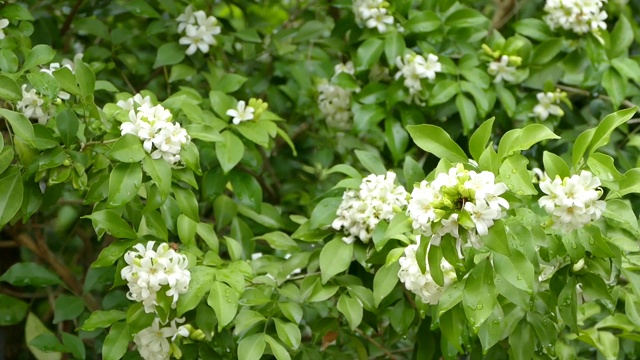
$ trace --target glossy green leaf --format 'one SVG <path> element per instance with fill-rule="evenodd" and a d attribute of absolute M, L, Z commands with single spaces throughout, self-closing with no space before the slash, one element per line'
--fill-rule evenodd
<path fill-rule="evenodd" d="M 451 138 L 443 129 L 434 125 L 425 124 L 421 125 L 411 125 L 406 127 L 409 133 L 416 145 L 425 151 L 433 154 L 442 159 L 445 159 L 452 163 L 465 163 L 469 160 L 464 152 Z"/>
<path fill-rule="evenodd" d="M 109 192 L 108 199 L 109 205 L 116 207 L 124 205 L 131 201 L 137 195 L 142 183 L 142 169 L 140 163 L 120 163 L 115 166 L 111 172 L 109 180 Z"/>
<path fill-rule="evenodd" d="M 126 313 L 122 311 L 116 310 L 99 310 L 92 312 L 90 316 L 86 319 L 80 328 L 85 331 L 92 331 L 99 328 L 106 328 L 117 322 L 126 318 Z"/>
<path fill-rule="evenodd" d="M 240 139 L 230 131 L 226 131 L 222 133 L 224 140 L 216 143 L 215 147 L 216 151 L 216 155 L 224 172 L 227 173 L 239 163 L 243 156 L 244 152 L 244 145 Z"/>
<path fill-rule="evenodd" d="M 280 340 L 290 348 L 295 350 L 299 347 L 301 340 L 301 334 L 300 330 L 297 325 L 277 318 L 274 318 L 275 325 L 277 334 Z"/>
<path fill-rule="evenodd" d="M 238 360 L 257 360 L 261 359 L 265 349 L 266 345 L 265 338 L 265 334 L 261 333 L 257 333 L 249 336 L 241 340 L 238 345 Z"/>
<path fill-rule="evenodd" d="M 0 109 L 0 116 L 4 117 L 10 124 L 14 134 L 19 137 L 23 140 L 30 144 L 34 144 L 34 136 L 35 138 L 33 127 L 30 121 L 21 113 L 16 112 L 6 109 Z"/>
<path fill-rule="evenodd" d="M 320 264 L 322 283 L 325 284 L 335 275 L 348 269 L 351 263 L 353 252 L 353 244 L 347 244 L 339 237 L 332 240 L 323 246 L 320 255 Z"/>
<path fill-rule="evenodd" d="M 152 68 L 157 68 L 163 66 L 172 65 L 180 63 L 185 57 L 185 48 L 177 43 L 172 42 L 170 43 L 165 43 L 159 47 L 155 61 Z"/>
<path fill-rule="evenodd" d="M 28 70 L 34 67 L 51 62 L 55 56 L 56 52 L 49 46 L 44 44 L 39 44 L 34 46 L 31 50 L 26 56 L 25 61 L 23 65 L 23 70 Z"/>
<path fill-rule="evenodd" d="M 477 329 L 492 313 L 497 304 L 497 293 L 494 281 L 494 273 L 490 263 L 487 260 L 483 260 L 472 269 L 465 282 L 463 297 L 464 310 L 467 318 L 472 327 Z"/>
<path fill-rule="evenodd" d="M 392 291 L 398 282 L 398 278 L 397 274 L 399 269 L 399 264 L 395 262 L 387 266 L 384 266 L 377 271 L 374 277 L 373 288 L 374 303 L 377 308 L 385 297 Z"/>
<path fill-rule="evenodd" d="M 142 143 L 137 136 L 130 134 L 126 134 L 118 139 L 113 145 L 108 153 L 111 158 L 118 161 L 128 163 L 136 163 L 142 161 L 145 157 L 147 153 L 143 148 Z"/>
<path fill-rule="evenodd" d="M 129 328 L 125 322 L 119 322 L 112 325 L 104 341 L 102 348 L 103 360 L 116 360 L 121 359 L 126 352 L 131 336 Z"/>
<path fill-rule="evenodd" d="M 25 317 L 27 313 L 28 309 L 28 304 L 21 300 L 8 296 L 9 295 L 0 294 L 0 326 L 5 326 L 14 325 L 20 323 Z"/>
<path fill-rule="evenodd" d="M 131 227 L 128 222 L 111 210 L 100 210 L 84 217 L 92 219 L 94 227 L 98 233 L 99 230 L 105 231 L 113 236 L 117 238 L 134 239 L 138 237 Z"/>
<path fill-rule="evenodd" d="M 211 286 L 209 295 L 206 302 L 212 307 L 218 320 L 218 331 L 220 331 L 234 319 L 238 309 L 238 295 L 230 286 L 225 283 L 216 280 Z"/>

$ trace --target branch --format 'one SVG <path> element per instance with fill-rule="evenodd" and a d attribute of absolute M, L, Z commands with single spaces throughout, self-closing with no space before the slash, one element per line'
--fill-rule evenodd
<path fill-rule="evenodd" d="M 97 301 L 89 294 L 83 294 L 82 285 L 68 267 L 61 263 L 58 260 L 48 247 L 44 241 L 40 241 L 37 243 L 29 236 L 23 233 L 18 235 L 16 239 L 20 244 L 28 249 L 38 256 L 41 259 L 50 265 L 53 270 L 59 275 L 65 284 L 71 291 L 75 295 L 83 298 L 88 308 L 92 311 L 99 309 L 100 307 Z"/>
<path fill-rule="evenodd" d="M 356 327 L 356 333 L 360 335 L 384 353 L 387 359 L 395 360 L 399 360 L 398 359 L 395 355 L 374 339 L 366 334 L 360 329 Z"/>
<path fill-rule="evenodd" d="M 560 89 L 569 93 L 575 94 L 587 97 L 593 97 L 592 93 L 586 90 L 559 84 L 555 86 Z M 623 100 L 622 103 L 626 108 L 630 108 L 637 107 L 637 105 L 627 100 Z M 596 97 L 607 101 L 613 103 L 612 99 L 608 96 L 604 95 L 597 95 Z"/>
<path fill-rule="evenodd" d="M 70 28 L 71 24 L 79 9 L 83 2 L 83 0 L 77 0 L 72 9 L 70 13 L 66 19 L 60 31 L 60 37 L 64 37 L 64 36 Z"/>
<path fill-rule="evenodd" d="M 496 4 L 496 10 L 492 18 L 491 30 L 498 30 L 505 24 L 517 13 L 519 7 L 516 4 L 516 0 L 493 0 Z"/>

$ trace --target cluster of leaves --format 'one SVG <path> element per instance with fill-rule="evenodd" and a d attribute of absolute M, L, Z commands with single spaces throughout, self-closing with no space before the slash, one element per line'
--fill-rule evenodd
<path fill-rule="evenodd" d="M 126 298 L 126 283 L 120 276 L 125 254 L 133 245 L 151 240 L 173 243 L 188 259 L 192 282 L 173 310 L 168 301 L 160 301 L 161 313 L 182 318 L 205 337 L 181 342 L 181 358 L 300 359 L 455 358 L 468 353 L 474 358 L 592 358 L 598 352 L 608 359 L 634 357 L 640 350 L 640 291 L 637 205 L 632 201 L 640 191 L 640 142 L 633 109 L 614 111 L 640 103 L 640 59 L 634 53 L 640 33 L 637 4 L 607 3 L 609 31 L 579 35 L 552 31 L 542 19 L 541 2 L 489 2 L 444 0 L 395 1 L 387 8 L 395 23 L 385 32 L 358 26 L 350 1 L 183 1 L 179 0 L 87 1 L 44 1 L 0 5 L 0 19 L 9 19 L 0 46 L 0 210 L 0 247 L 9 249 L 0 262 L 0 325 L 18 329 L 6 355 L 13 357 L 134 359 L 132 336 L 152 323 L 154 316 Z M 376 226 L 371 244 L 346 244 L 331 227 L 344 190 L 358 187 L 364 174 L 383 174 L 392 168 L 407 190 L 456 164 L 492 172 L 509 187 L 510 212 L 484 236 L 485 248 L 472 250 L 461 260 L 453 248 L 422 246 L 419 251 L 433 265 L 443 258 L 455 267 L 458 281 L 447 289 L 438 305 L 424 305 L 398 281 L 398 260 L 416 235 L 404 212 Z M 588 168 L 603 181 L 607 208 L 602 221 L 569 234 L 558 234 L 544 227 L 545 213 L 537 206 L 538 192 L 532 168 L 543 168 L 550 177 L 566 177 Z M 121 136 L 120 125 L 129 116 L 115 103 L 139 92 L 169 110 L 193 140 L 182 149 L 178 167 L 150 157 L 136 135 Z M 210 52 L 186 56 L 175 21 L 188 4 L 216 17 L 223 28 Z M 424 105 L 412 101 L 397 73 L 396 58 L 409 53 L 437 54 L 443 69 L 433 81 L 422 81 Z M 351 92 L 352 128 L 341 132 L 326 125 L 317 105 L 317 84 L 324 79 Z M 567 91 L 566 115 L 543 121 L 532 115 L 538 92 Z M 26 117 L 16 104 L 23 99 L 23 83 L 43 97 L 52 116 L 45 125 Z M 521 58 L 514 81 L 496 83 L 486 69 L 497 53 Z M 262 98 L 270 107 L 254 120 L 233 125 L 226 111 L 251 98 Z M 85 56 L 47 75 L 39 70 L 80 52 Z M 334 65 L 353 61 L 355 73 L 334 75 Z M 554 261 L 559 265 L 549 280 L 540 278 L 543 268 Z M 442 274 L 437 265 L 429 269 L 438 283 Z"/>

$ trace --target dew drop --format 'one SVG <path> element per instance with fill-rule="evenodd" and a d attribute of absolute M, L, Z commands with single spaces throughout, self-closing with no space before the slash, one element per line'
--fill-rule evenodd
<path fill-rule="evenodd" d="M 594 239 L 590 239 L 589 242 L 589 244 L 594 245 L 595 244 L 595 240 Z"/>
<path fill-rule="evenodd" d="M 577 249 L 577 243 L 574 241 L 572 241 L 571 244 L 571 246 L 573 249 Z"/>
<path fill-rule="evenodd" d="M 483 309 L 483 305 L 481 301 L 478 301 L 477 306 L 476 304 L 476 308 L 477 310 L 481 310 Z"/>
<path fill-rule="evenodd" d="M 516 169 L 512 169 L 512 173 L 515 174 L 517 173 L 517 170 Z"/>

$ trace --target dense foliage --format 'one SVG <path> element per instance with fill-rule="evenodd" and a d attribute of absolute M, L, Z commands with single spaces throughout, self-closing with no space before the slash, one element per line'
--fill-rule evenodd
<path fill-rule="evenodd" d="M 497 1 L 414 0 L 260 1 L 148 0 L 3 1 L 0 7 L 0 342 L 8 359 L 307 359 L 632 359 L 640 355 L 640 249 L 639 245 L 640 137 L 635 104 L 640 104 L 639 5 L 635 2 L 596 0 Z"/>

